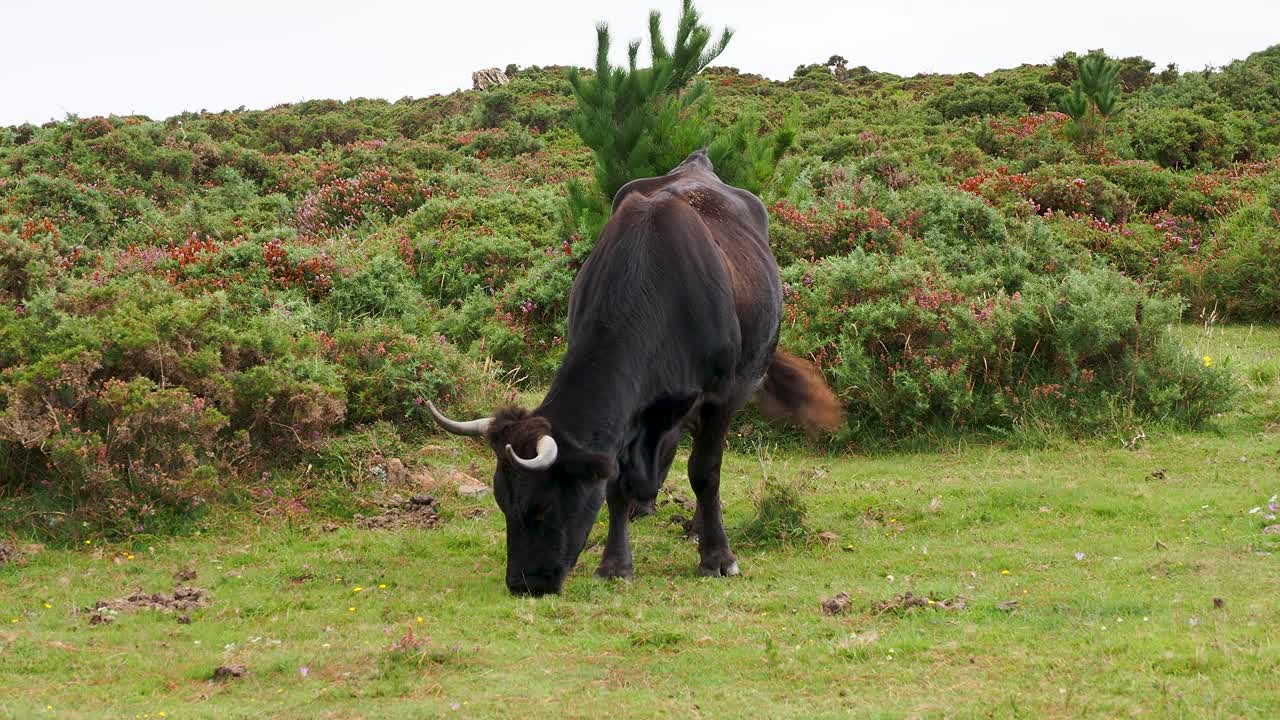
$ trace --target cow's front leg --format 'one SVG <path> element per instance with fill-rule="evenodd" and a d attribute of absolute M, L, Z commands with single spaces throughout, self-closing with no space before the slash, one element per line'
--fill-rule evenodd
<path fill-rule="evenodd" d="M 605 492 L 609 511 L 609 522 L 608 533 L 601 563 L 595 574 L 599 578 L 615 578 L 630 579 L 633 575 L 633 561 L 629 538 L 629 517 L 632 503 L 623 493 L 620 482 L 616 478 L 609 482 Z"/>
<path fill-rule="evenodd" d="M 689 479 L 697 499 L 695 520 L 700 558 L 699 571 L 706 576 L 730 576 L 740 574 L 735 556 L 730 550 L 723 524 L 719 492 L 720 474 L 725 439 L 733 412 L 726 406 L 703 406 L 700 424 L 689 460 Z"/>

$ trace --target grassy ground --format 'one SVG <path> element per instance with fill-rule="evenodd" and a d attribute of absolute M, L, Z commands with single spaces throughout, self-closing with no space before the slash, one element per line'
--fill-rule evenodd
<path fill-rule="evenodd" d="M 634 530 L 637 579 L 631 585 L 593 581 L 603 523 L 562 597 L 515 599 L 505 592 L 502 519 L 491 500 L 440 492 L 446 522 L 437 529 L 324 531 L 321 520 L 224 518 L 195 535 L 68 550 L 44 549 L 0 570 L 0 717 L 293 718 L 414 718 L 439 716 L 946 717 L 1280 717 L 1280 535 L 1265 534 L 1262 506 L 1280 487 L 1280 328 L 1180 329 L 1196 352 L 1237 367 L 1250 388 L 1239 409 L 1203 433 L 1148 430 L 1135 451 L 1104 440 L 1025 452 L 979 445 L 922 454 L 827 458 L 780 454 L 733 455 L 725 465 L 726 514 L 731 528 L 748 524 L 763 468 L 801 490 L 813 541 L 767 546 L 736 545 L 744 576 L 721 581 L 696 577 L 696 549 L 671 521 L 680 504 L 669 502 Z M 175 570 L 191 567 L 214 601 L 180 625 L 173 614 L 144 610 L 92 627 L 84 609 L 97 600 L 173 588 Z M 876 613 L 872 605 L 908 590 L 937 599 L 964 596 L 965 608 Z M 841 591 L 851 596 L 847 612 L 825 616 L 819 603 Z M 244 664 L 247 676 L 224 682 L 210 681 L 216 666 Z M 688 497 L 679 460 L 669 488 Z M 439 462 L 461 466 L 475 450 L 459 444 L 464 454 Z"/>

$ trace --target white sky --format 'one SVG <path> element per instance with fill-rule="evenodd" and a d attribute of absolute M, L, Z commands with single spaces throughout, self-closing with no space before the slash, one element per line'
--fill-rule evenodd
<path fill-rule="evenodd" d="M 255 108 L 313 98 L 424 96 L 469 87 L 473 69 L 508 65 L 593 64 L 595 22 L 605 19 L 613 30 L 616 63 L 623 61 L 626 41 L 647 35 L 647 9 L 660 9 L 669 28 L 679 13 L 679 0 L 628 2 L 530 0 L 521 2 L 421 2 L 297 0 L 0 0 L 0 125 L 81 115 L 142 113 L 158 119 L 185 110 Z M 916 0 L 824 2 L 812 0 L 702 0 L 696 3 L 714 29 L 729 25 L 738 33 L 717 63 L 783 80 L 798 66 L 840 54 L 856 65 L 895 73 L 985 71 L 1027 62 L 1046 62 L 1065 51 L 1103 47 L 1112 55 L 1140 54 L 1158 63 L 1176 62 L 1184 71 L 1219 66 L 1280 41 L 1280 3 L 1275 0 L 1074 0 L 1042 2 Z"/>

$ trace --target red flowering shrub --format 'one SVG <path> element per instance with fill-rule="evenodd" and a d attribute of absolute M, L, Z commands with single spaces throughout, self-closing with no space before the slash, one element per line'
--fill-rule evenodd
<path fill-rule="evenodd" d="M 268 242 L 263 249 L 263 259 L 273 280 L 282 287 L 298 287 L 303 289 L 312 297 L 316 299 L 324 298 L 332 289 L 337 265 L 326 253 L 321 252 L 310 257 L 292 261 L 288 250 L 280 239 L 276 238 Z"/>
<path fill-rule="evenodd" d="M 411 176 L 394 175 L 385 167 L 363 172 L 351 178 L 336 178 L 324 184 L 304 197 L 297 212 L 296 226 L 303 237 L 324 236 L 349 228 L 374 217 L 403 215 L 411 211 L 431 195 L 431 190 Z"/>

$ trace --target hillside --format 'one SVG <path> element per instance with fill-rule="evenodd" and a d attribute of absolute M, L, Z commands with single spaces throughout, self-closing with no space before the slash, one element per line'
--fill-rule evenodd
<path fill-rule="evenodd" d="M 564 343 L 565 304 L 575 272 L 595 241 L 586 224 L 566 213 L 567 184 L 591 179 L 593 158 L 571 125 L 575 102 L 563 68 L 508 68 L 509 86 L 418 99 L 313 101 L 258 111 L 188 113 L 167 119 L 96 117 L 0 129 L 0 473 L 12 513 L 49 519 L 40 532 L 75 535 L 77 520 L 121 532 L 161 529 L 231 489 L 300 477 L 347 478 L 432 430 L 423 405 L 430 399 L 460 415 L 484 411 L 548 381 Z M 754 111 L 771 127 L 794 122 L 797 137 L 761 194 L 772 214 L 772 240 L 789 291 L 782 344 L 816 359 L 850 409 L 850 424 L 828 447 L 865 448 L 967 433 L 1010 435 L 1128 433 L 1149 422 L 1197 426 L 1231 405 L 1235 390 L 1229 369 L 1186 352 L 1165 330 L 1178 320 L 1280 321 L 1280 45 L 1218 70 L 1183 74 L 1134 58 L 1122 59 L 1123 108 L 1091 142 L 1075 136 L 1059 105 L 1076 76 L 1073 60 L 977 75 L 898 77 L 833 61 L 801 68 L 779 83 L 729 68 L 709 68 L 713 120 L 725 126 Z M 747 419 L 743 434 L 776 433 Z"/>

